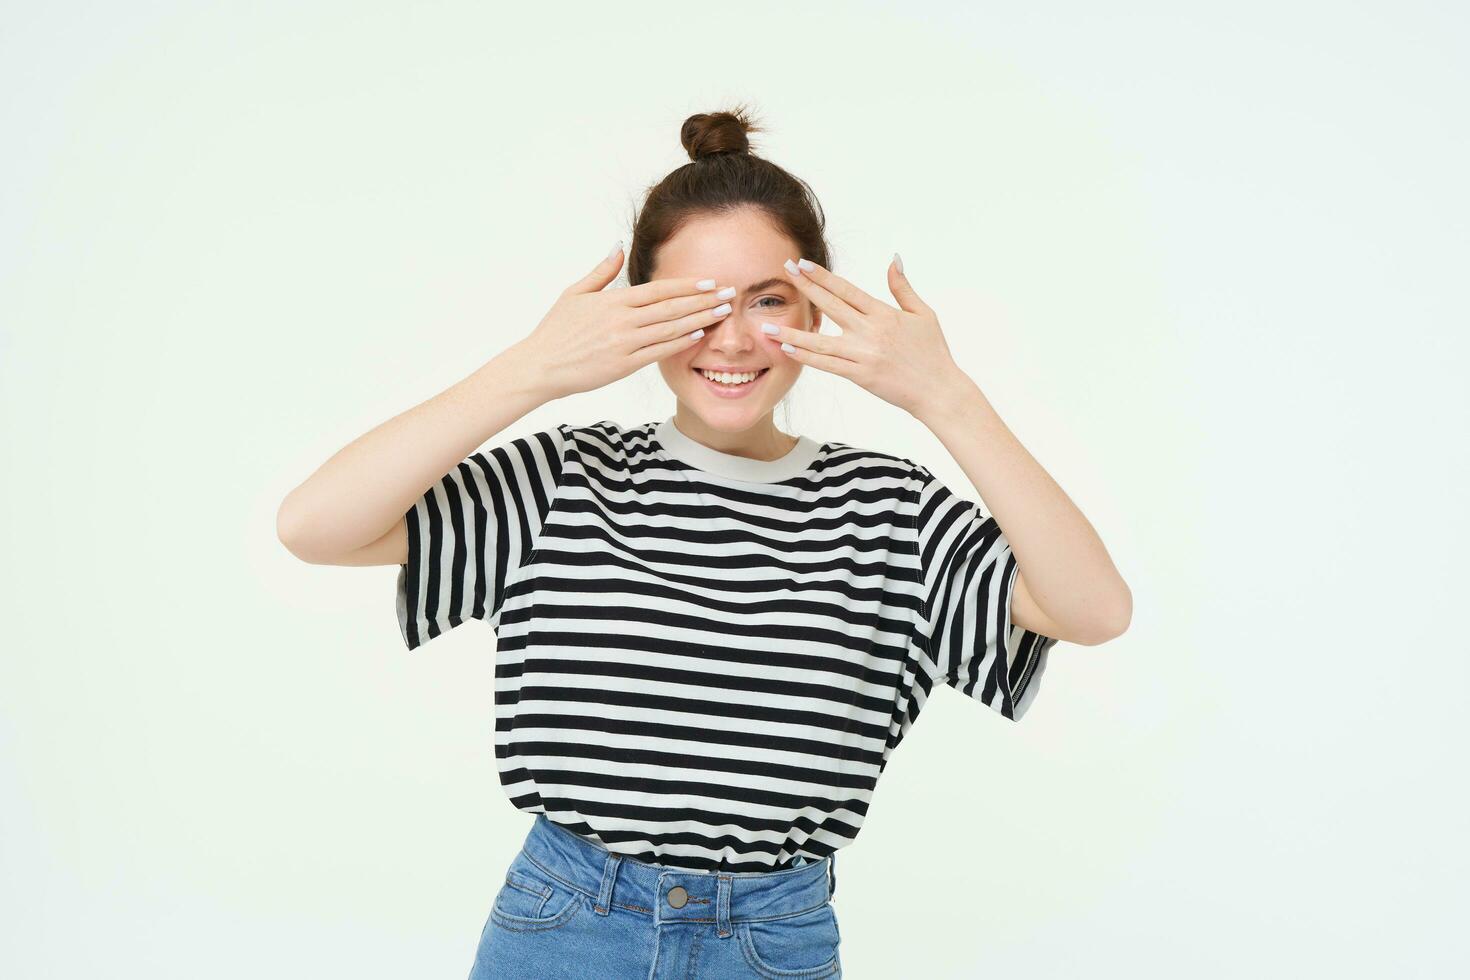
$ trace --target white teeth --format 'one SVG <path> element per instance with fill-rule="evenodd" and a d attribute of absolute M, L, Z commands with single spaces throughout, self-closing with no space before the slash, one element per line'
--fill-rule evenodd
<path fill-rule="evenodd" d="M 729 385 L 741 384 L 754 380 L 761 372 L 751 372 L 736 374 L 711 372 L 698 369 L 704 377 L 717 382 Z"/>

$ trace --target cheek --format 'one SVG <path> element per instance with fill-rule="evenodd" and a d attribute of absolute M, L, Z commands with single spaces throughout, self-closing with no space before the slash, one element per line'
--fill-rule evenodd
<path fill-rule="evenodd" d="M 666 383 L 672 387 L 687 380 L 693 373 L 690 366 L 693 355 L 692 350 L 688 352 L 682 352 L 662 359 L 657 362 L 658 368 Z"/>
<path fill-rule="evenodd" d="M 779 359 L 775 361 L 770 372 L 770 388 L 784 388 L 792 384 L 799 375 L 802 365 L 788 357 L 785 353 L 778 348 Z"/>

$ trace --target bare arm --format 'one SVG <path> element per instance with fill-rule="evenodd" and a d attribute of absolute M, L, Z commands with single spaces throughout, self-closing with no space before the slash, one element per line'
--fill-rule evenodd
<path fill-rule="evenodd" d="M 658 279 L 627 288 L 605 290 L 622 266 L 622 242 L 589 272 L 564 290 L 532 333 L 442 393 L 378 426 L 340 450 L 284 499 L 277 516 L 277 536 L 295 556 L 313 564 L 348 565 L 406 564 L 408 556 L 405 516 L 423 494 L 480 446 L 537 407 L 568 394 L 594 390 L 658 360 L 689 348 L 706 327 L 731 311 L 713 279 L 678 278 Z"/>
<path fill-rule="evenodd" d="M 1132 595 L 1091 523 L 1006 426 L 976 383 L 962 371 L 955 371 L 948 379 L 933 383 L 934 396 L 916 414 L 944 444 L 975 486 L 1010 543 L 1020 568 L 1012 596 L 1013 623 L 1046 636 L 1088 646 L 1101 644 L 1126 632 L 1132 616 Z"/>
<path fill-rule="evenodd" d="M 541 372 L 531 368 L 535 359 L 519 346 L 512 346 L 445 391 L 386 421 L 342 448 L 284 498 L 277 515 L 277 536 L 293 555 L 312 564 L 345 565 L 401 564 L 407 561 L 405 514 L 428 488 L 485 442 L 555 396 L 540 386 Z"/>

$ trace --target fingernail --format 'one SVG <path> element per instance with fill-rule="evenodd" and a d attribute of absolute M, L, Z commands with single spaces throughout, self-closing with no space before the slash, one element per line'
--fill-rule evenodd
<path fill-rule="evenodd" d="M 717 294 L 717 298 L 724 299 L 728 299 L 732 298 L 736 295 L 737 291 L 736 287 L 730 286 L 720 290 Z"/>
<path fill-rule="evenodd" d="M 805 258 L 801 258 L 797 263 L 800 268 L 805 271 L 809 271 L 817 266 L 816 264 Z"/>
<path fill-rule="evenodd" d="M 786 352 L 791 353 L 795 351 L 795 347 L 789 343 L 783 342 L 780 347 Z"/>
<path fill-rule="evenodd" d="M 716 316 L 723 316 L 731 312 L 732 306 L 728 303 L 724 303 L 712 309 L 711 313 Z"/>
<path fill-rule="evenodd" d="M 705 332 L 703 328 L 695 331 L 690 335 L 691 339 L 697 339 L 702 337 Z"/>
<path fill-rule="evenodd" d="M 621 239 L 616 242 L 616 243 L 607 256 L 607 260 L 613 258 L 621 252 L 623 243 Z"/>
<path fill-rule="evenodd" d="M 901 275 L 903 272 L 903 267 L 901 258 L 897 252 L 894 252 L 893 261 Z"/>
<path fill-rule="evenodd" d="M 698 289 L 706 291 L 714 288 L 717 284 L 714 279 L 704 279 L 697 281 L 696 285 Z"/>
<path fill-rule="evenodd" d="M 769 323 L 762 323 L 761 328 L 765 333 L 773 335 L 778 334 L 780 330 L 779 326 Z"/>
<path fill-rule="evenodd" d="M 786 269 L 791 275 L 796 276 L 801 275 L 798 265 L 790 259 L 785 261 L 784 265 Z"/>

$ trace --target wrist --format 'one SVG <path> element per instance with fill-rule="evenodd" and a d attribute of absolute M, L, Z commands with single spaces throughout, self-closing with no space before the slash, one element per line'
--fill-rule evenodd
<path fill-rule="evenodd" d="M 932 430 L 959 411 L 963 411 L 966 403 L 978 398 L 984 400 L 984 395 L 974 381 L 957 365 L 925 387 L 921 401 L 916 404 L 911 414 Z"/>
<path fill-rule="evenodd" d="M 553 372 L 547 362 L 532 348 L 522 341 L 507 348 L 489 363 L 495 364 L 507 391 L 518 397 L 534 402 L 535 407 L 554 401 L 568 393 L 556 388 L 553 382 Z"/>
<path fill-rule="evenodd" d="M 519 416 L 530 412 L 560 397 L 547 385 L 547 373 L 528 349 L 514 345 L 507 348 L 477 369 L 463 383 L 474 395 L 474 399 L 482 404 L 492 402 L 498 406 L 517 409 Z"/>

